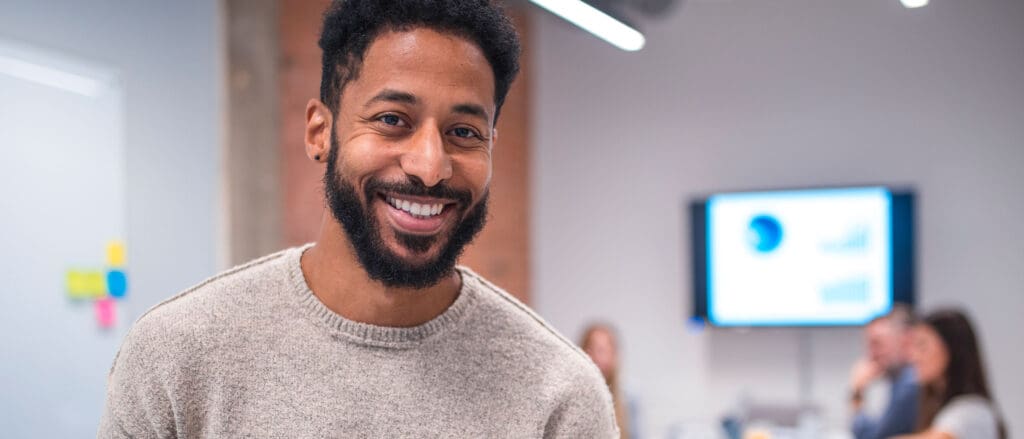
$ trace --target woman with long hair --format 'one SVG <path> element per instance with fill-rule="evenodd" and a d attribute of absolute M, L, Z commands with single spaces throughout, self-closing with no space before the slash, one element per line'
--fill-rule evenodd
<path fill-rule="evenodd" d="M 921 387 L 918 422 L 918 434 L 909 437 L 924 439 L 1006 439 L 1007 435 L 1003 424 L 999 417 L 986 377 L 981 351 L 970 321 L 962 312 L 950 309 L 933 312 L 922 319 L 913 329 L 910 359 L 916 370 Z"/>
<path fill-rule="evenodd" d="M 622 439 L 628 439 L 631 429 L 630 420 L 622 393 L 619 386 L 618 374 L 619 370 L 618 351 L 618 345 L 614 331 L 608 324 L 596 323 L 588 326 L 585 330 L 580 342 L 581 347 L 598 367 L 608 385 L 613 400 L 616 417 Z"/>

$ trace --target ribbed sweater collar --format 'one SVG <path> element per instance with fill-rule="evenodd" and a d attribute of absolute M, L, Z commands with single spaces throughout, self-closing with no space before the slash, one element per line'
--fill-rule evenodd
<path fill-rule="evenodd" d="M 312 243 L 287 250 L 286 257 L 292 292 L 302 312 L 321 324 L 329 331 L 354 343 L 393 348 L 411 348 L 431 338 L 441 335 L 456 326 L 471 309 L 477 300 L 477 290 L 473 284 L 478 279 L 460 267 L 456 267 L 463 282 L 460 293 L 452 305 L 441 314 L 426 323 L 412 327 L 385 327 L 349 320 L 328 308 L 310 289 L 303 275 L 300 262 L 302 254 L 314 245 Z"/>

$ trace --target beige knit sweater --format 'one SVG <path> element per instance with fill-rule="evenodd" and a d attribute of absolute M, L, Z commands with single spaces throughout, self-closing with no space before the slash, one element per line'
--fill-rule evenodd
<path fill-rule="evenodd" d="M 305 247 L 289 249 L 223 273 L 154 307 L 137 321 L 123 343 L 110 372 L 106 406 L 97 437 L 103 438 L 227 438 L 231 437 L 274 438 L 617 438 L 610 396 L 600 374 L 586 356 L 521 303 L 467 269 L 459 267 L 463 287 L 453 306 L 431 321 L 413 328 L 379 327 L 347 320 L 325 307 L 308 288 L 298 263 Z"/>

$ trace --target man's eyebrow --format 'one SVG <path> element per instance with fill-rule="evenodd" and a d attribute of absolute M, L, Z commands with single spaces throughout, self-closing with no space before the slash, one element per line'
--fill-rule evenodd
<path fill-rule="evenodd" d="M 390 89 L 385 89 L 367 101 L 364 107 L 367 107 L 378 102 L 388 102 L 403 103 L 413 105 L 418 104 L 418 99 L 413 95 L 409 93 Z"/>
<path fill-rule="evenodd" d="M 479 117 L 489 122 L 490 118 L 485 109 L 481 106 L 476 104 L 471 104 L 465 103 L 463 104 L 458 104 L 453 107 L 453 111 L 457 113 L 465 114 Z"/>

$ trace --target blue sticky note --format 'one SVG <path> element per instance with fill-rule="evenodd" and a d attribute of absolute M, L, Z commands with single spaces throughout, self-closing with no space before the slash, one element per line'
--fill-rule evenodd
<path fill-rule="evenodd" d="M 110 296 L 116 298 L 123 298 L 127 292 L 127 281 L 126 274 L 120 270 L 110 270 L 107 274 L 107 285 Z"/>

